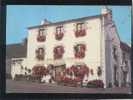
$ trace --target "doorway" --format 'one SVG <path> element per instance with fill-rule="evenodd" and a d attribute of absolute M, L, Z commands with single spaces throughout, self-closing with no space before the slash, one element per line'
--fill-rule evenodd
<path fill-rule="evenodd" d="M 57 82 L 61 80 L 61 75 L 65 69 L 66 67 L 65 63 L 64 65 L 61 65 L 55 66 L 55 81 L 57 81 Z"/>

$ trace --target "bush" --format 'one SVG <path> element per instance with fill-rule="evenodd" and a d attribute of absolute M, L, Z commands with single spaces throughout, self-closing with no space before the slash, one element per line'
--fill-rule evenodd
<path fill-rule="evenodd" d="M 48 70 L 44 67 L 46 66 L 34 66 L 32 69 L 32 74 L 33 76 L 42 77 L 42 76 L 47 74 L 48 72 Z"/>
<path fill-rule="evenodd" d="M 104 86 L 104 84 L 102 80 L 91 80 L 93 81 L 89 81 L 87 84 L 87 87 L 90 88 L 103 88 Z"/>

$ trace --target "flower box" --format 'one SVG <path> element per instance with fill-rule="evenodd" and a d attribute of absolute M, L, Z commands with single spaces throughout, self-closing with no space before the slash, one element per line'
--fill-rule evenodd
<path fill-rule="evenodd" d="M 85 53 L 83 52 L 76 52 L 75 54 L 75 58 L 84 58 L 85 57 Z"/>
<path fill-rule="evenodd" d="M 77 37 L 84 36 L 86 35 L 86 33 L 85 29 L 81 30 L 77 30 L 75 33 L 76 38 Z"/>
<path fill-rule="evenodd" d="M 39 60 L 44 60 L 44 56 L 42 55 L 38 55 L 35 57 Z"/>
<path fill-rule="evenodd" d="M 34 66 L 32 69 L 32 75 L 35 76 L 42 77 L 42 76 L 47 74 L 48 72 L 48 70 L 44 67 L 46 66 Z"/>
<path fill-rule="evenodd" d="M 46 36 L 37 36 L 37 41 L 40 42 L 44 42 L 46 40 Z"/>
<path fill-rule="evenodd" d="M 55 36 L 56 40 L 61 40 L 63 38 L 64 34 L 62 32 L 60 33 L 56 33 Z"/>

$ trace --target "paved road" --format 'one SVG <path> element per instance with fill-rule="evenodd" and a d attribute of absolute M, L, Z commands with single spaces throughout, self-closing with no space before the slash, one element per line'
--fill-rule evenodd
<path fill-rule="evenodd" d="M 87 88 L 75 87 L 61 86 L 54 84 L 48 84 L 40 83 L 42 84 L 29 82 L 23 81 L 18 81 L 6 80 L 6 92 L 9 93 L 130 93 L 130 89 L 128 88 L 116 88 L 110 89 L 112 88 L 105 89 L 101 89 Z"/>

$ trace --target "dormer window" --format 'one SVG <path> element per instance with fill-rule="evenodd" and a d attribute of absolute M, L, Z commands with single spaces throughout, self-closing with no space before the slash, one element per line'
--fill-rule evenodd
<path fill-rule="evenodd" d="M 45 29 L 41 28 L 42 29 L 39 29 L 37 37 L 37 41 L 42 42 L 44 42 L 46 39 L 46 34 Z"/>
<path fill-rule="evenodd" d="M 78 45 L 74 46 L 75 56 L 77 58 L 84 58 L 85 56 L 85 52 L 86 48 L 85 44 L 76 44 Z"/>
<path fill-rule="evenodd" d="M 57 25 L 56 30 L 55 36 L 56 40 L 61 40 L 62 39 L 64 35 L 63 30 L 63 26 L 58 26 Z"/>
<path fill-rule="evenodd" d="M 44 48 L 38 48 L 36 51 L 36 58 L 39 60 L 43 60 L 44 58 L 44 51 L 45 53 Z"/>
<path fill-rule="evenodd" d="M 58 59 L 62 58 L 64 51 L 64 47 L 62 46 L 56 46 L 54 49 L 54 59 Z"/>
<path fill-rule="evenodd" d="M 85 28 L 84 25 L 85 27 L 84 23 L 78 23 L 76 26 L 76 30 L 75 35 L 76 37 L 85 36 L 86 34 Z"/>

